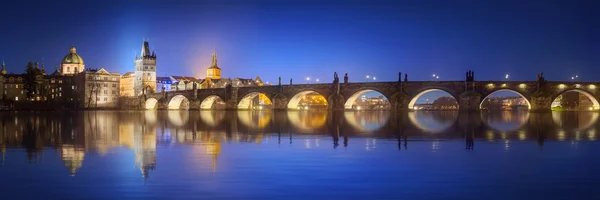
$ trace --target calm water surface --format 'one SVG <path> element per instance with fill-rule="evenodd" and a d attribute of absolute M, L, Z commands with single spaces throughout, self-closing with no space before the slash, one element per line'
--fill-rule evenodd
<path fill-rule="evenodd" d="M 414 112 L 398 114 L 386 112 L 343 112 L 339 113 L 313 112 L 142 111 L 138 112 L 92 111 L 88 112 L 34 112 L 0 113 L 0 147 L 2 154 L 0 169 L 0 188 L 2 199 L 123 199 L 600 199 L 600 145 L 598 141 L 598 113 L 589 112 L 539 113 L 515 112 L 480 113 L 434 112 Z"/>

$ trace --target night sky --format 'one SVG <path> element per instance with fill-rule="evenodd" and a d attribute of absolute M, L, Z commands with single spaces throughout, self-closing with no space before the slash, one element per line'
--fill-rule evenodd
<path fill-rule="evenodd" d="M 398 72 L 409 73 L 409 80 L 431 80 L 434 73 L 440 76 L 440 80 L 464 80 L 465 70 L 474 69 L 477 80 L 503 79 L 508 72 L 511 80 L 534 80 L 539 72 L 543 72 L 546 78 L 552 80 L 567 80 L 577 73 L 582 81 L 600 81 L 595 75 L 600 73 L 600 5 L 593 1 L 381 1 L 154 1 L 115 1 L 97 2 L 85 1 L 19 2 L 3 3 L 0 13 L 0 55 L 4 58 L 10 73 L 22 73 L 28 61 L 43 61 L 52 72 L 73 43 L 84 60 L 87 68 L 104 68 L 122 73 L 134 70 L 133 56 L 139 55 L 143 37 L 148 38 L 152 49 L 156 50 L 158 58 L 158 76 L 189 75 L 204 78 L 206 69 L 210 64 L 213 47 L 217 48 L 219 63 L 224 77 L 236 77 L 249 78 L 259 76 L 265 81 L 275 82 L 280 75 L 286 84 L 291 77 L 298 83 L 304 83 L 306 77 L 331 82 L 335 71 L 341 74 L 349 73 L 350 81 L 365 81 L 365 75 L 376 76 L 377 80 L 396 81 Z"/>

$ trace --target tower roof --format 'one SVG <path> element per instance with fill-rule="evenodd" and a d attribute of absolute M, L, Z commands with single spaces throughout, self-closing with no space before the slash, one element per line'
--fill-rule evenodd
<path fill-rule="evenodd" d="M 62 64 L 84 64 L 84 62 L 80 55 L 79 55 L 76 53 L 76 49 L 73 45 L 70 49 L 70 53 L 65 56 L 62 61 Z"/>
<path fill-rule="evenodd" d="M 149 44 L 147 41 L 144 41 L 143 44 L 140 56 L 143 58 L 144 57 L 155 57 L 155 53 L 150 51 Z"/>
<path fill-rule="evenodd" d="M 208 68 L 211 69 L 221 69 L 218 66 L 217 61 L 216 48 L 215 48 L 212 55 L 212 63 L 210 67 Z"/>

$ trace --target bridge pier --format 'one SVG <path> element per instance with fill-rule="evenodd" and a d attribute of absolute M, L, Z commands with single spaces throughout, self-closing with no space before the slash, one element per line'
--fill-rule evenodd
<path fill-rule="evenodd" d="M 551 105 L 553 100 L 551 97 L 538 95 L 536 96 L 531 97 L 531 99 L 530 106 L 531 104 L 530 112 L 551 112 Z"/>
<path fill-rule="evenodd" d="M 200 110 L 201 104 L 201 100 L 197 99 L 193 98 L 195 99 L 189 99 L 189 110 Z"/>
<path fill-rule="evenodd" d="M 459 110 L 464 111 L 478 111 L 480 110 L 481 96 L 480 94 L 474 91 L 468 91 L 461 94 L 460 95 L 458 101 L 459 106 Z"/>

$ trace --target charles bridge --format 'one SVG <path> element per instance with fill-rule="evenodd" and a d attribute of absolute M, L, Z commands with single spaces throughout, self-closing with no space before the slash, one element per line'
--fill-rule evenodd
<path fill-rule="evenodd" d="M 431 91 L 442 91 L 446 92 L 456 99 L 459 105 L 459 110 L 466 111 L 478 111 L 484 99 L 495 92 L 504 91 L 512 91 L 526 99 L 530 111 L 537 112 L 550 111 L 553 100 L 563 93 L 570 91 L 578 92 L 590 98 L 593 104 L 589 109 L 595 111 L 600 109 L 598 101 L 600 95 L 596 86 L 597 82 L 569 82 L 547 81 L 540 73 L 536 81 L 475 81 L 473 71 L 468 71 L 464 81 L 409 81 L 406 73 L 403 80 L 400 72 L 398 81 L 392 82 L 348 82 L 348 77 L 344 76 L 344 81 L 340 82 L 336 72 L 333 83 L 323 84 L 296 84 L 282 85 L 280 80 L 278 85 L 250 87 L 233 87 L 229 85 L 223 88 L 213 88 L 178 91 L 162 91 L 158 93 L 144 94 L 138 97 L 126 99 L 122 99 L 121 109 L 190 109 L 203 110 L 212 109 L 213 103 L 218 99 L 224 100 L 226 109 L 251 110 L 251 101 L 261 93 L 270 99 L 274 110 L 294 110 L 299 109 L 298 105 L 303 96 L 315 92 L 326 98 L 329 110 L 345 110 L 352 109 L 353 102 L 363 94 L 367 92 L 376 91 L 386 97 L 395 111 L 403 111 L 412 110 L 417 99 L 422 95 Z"/>

